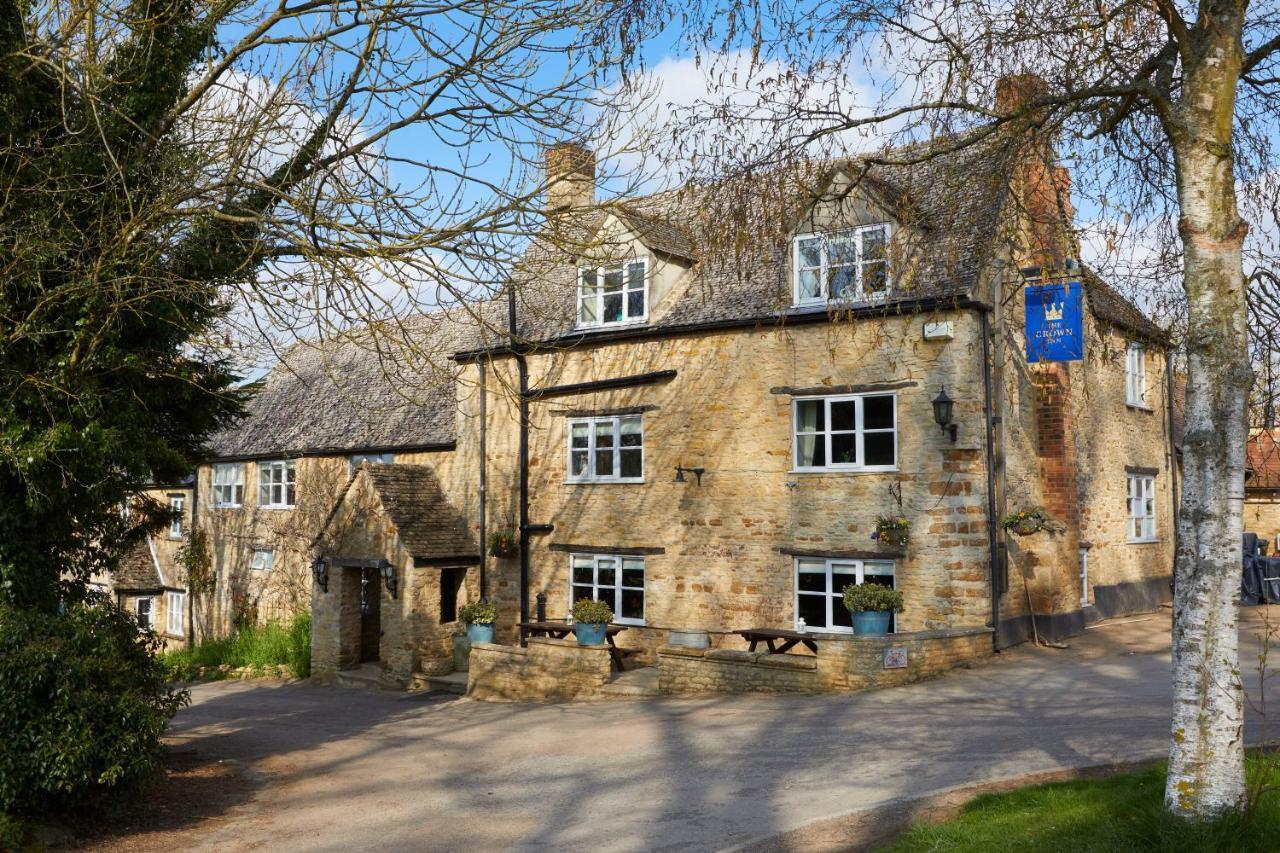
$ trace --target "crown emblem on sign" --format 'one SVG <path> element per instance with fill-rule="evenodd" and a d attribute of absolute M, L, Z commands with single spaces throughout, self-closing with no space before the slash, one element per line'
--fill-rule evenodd
<path fill-rule="evenodd" d="M 1064 315 L 1065 303 L 1053 303 L 1052 302 L 1044 304 L 1044 316 L 1046 321 L 1058 321 L 1062 320 Z"/>

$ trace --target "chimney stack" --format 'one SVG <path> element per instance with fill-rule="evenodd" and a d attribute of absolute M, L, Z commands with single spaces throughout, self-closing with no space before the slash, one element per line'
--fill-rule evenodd
<path fill-rule="evenodd" d="M 1057 164 L 1052 139 L 1039 128 L 1040 115 L 1033 113 L 1014 122 L 1013 127 L 1025 133 L 1026 137 L 1017 153 L 1011 178 L 1014 197 L 1018 205 L 1025 254 L 1019 266 L 1035 268 L 1043 272 L 1064 270 L 1067 260 L 1078 258 L 1078 247 L 1073 228 L 1075 211 L 1070 199 L 1071 176 L 1068 169 Z M 1035 100 L 1047 96 L 1050 90 L 1046 81 L 1036 74 L 1020 74 L 1001 77 L 996 83 L 996 111 L 1007 115 Z"/>
<path fill-rule="evenodd" d="M 546 209 L 549 214 L 558 213 L 573 209 L 589 207 L 595 203 L 595 156 L 591 149 L 577 142 L 561 142 L 547 148 L 545 152 L 545 166 L 547 186 Z"/>

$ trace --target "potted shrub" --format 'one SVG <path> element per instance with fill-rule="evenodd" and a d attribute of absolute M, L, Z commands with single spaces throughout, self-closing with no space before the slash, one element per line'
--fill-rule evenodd
<path fill-rule="evenodd" d="M 891 546 L 904 546 L 908 543 L 910 522 L 907 518 L 899 516 L 888 517 L 879 515 L 876 520 L 875 529 L 872 534 L 872 539 Z"/>
<path fill-rule="evenodd" d="M 489 552 L 492 556 L 502 558 L 515 556 L 519 549 L 518 539 L 514 530 L 496 530 L 489 535 Z"/>
<path fill-rule="evenodd" d="M 613 619 L 613 612 L 607 604 L 601 601 L 580 598 L 572 607 L 572 616 L 575 623 L 575 635 L 579 646 L 601 645 L 605 642 L 607 624 Z"/>
<path fill-rule="evenodd" d="M 888 633 L 890 613 L 903 611 L 903 597 L 901 593 L 888 587 L 875 584 L 866 583 L 846 585 L 843 590 L 844 604 L 851 614 L 854 633 L 858 635 L 880 635 Z"/>
<path fill-rule="evenodd" d="M 1005 517 L 1002 524 L 1004 529 L 1020 536 L 1032 535 L 1041 531 L 1056 532 L 1061 532 L 1066 529 L 1051 517 L 1043 507 L 1038 506 L 1033 508 L 1020 510 Z"/>
<path fill-rule="evenodd" d="M 459 619 L 467 624 L 467 636 L 470 643 L 492 643 L 494 639 L 494 626 L 497 616 L 497 607 L 488 602 L 483 600 L 472 604 L 461 606 L 458 613 Z"/>

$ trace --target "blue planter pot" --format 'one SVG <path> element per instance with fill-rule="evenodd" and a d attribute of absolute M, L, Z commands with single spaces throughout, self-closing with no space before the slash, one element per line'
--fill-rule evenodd
<path fill-rule="evenodd" d="M 890 618 L 890 612 L 870 611 L 850 611 L 855 635 L 884 635 L 888 633 Z"/>
<path fill-rule="evenodd" d="M 600 645 L 605 643 L 606 631 L 607 626 L 604 624 L 591 624 L 576 622 L 574 631 L 579 646 L 583 646 Z"/>
<path fill-rule="evenodd" d="M 494 642 L 494 624 L 485 624 L 469 623 L 467 626 L 467 636 L 470 643 L 490 643 Z"/>

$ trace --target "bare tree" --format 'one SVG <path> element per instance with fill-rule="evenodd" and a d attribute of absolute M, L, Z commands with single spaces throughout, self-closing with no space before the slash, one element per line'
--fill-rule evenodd
<path fill-rule="evenodd" d="M 1184 311 L 1187 392 L 1182 509 L 1175 571 L 1173 727 L 1166 804 L 1176 814 L 1199 818 L 1242 808 L 1244 794 L 1242 701 L 1235 606 L 1240 580 L 1246 403 L 1252 381 L 1244 266 L 1275 269 L 1275 242 L 1248 225 L 1275 219 L 1276 116 L 1280 114 L 1280 10 L 1275 3 L 1226 0 L 1097 3 L 1074 0 L 968 0 L 962 3 L 845 0 L 806 5 L 745 1 L 680 7 L 691 42 L 706 66 L 724 70 L 690 127 L 729 124 L 734 132 L 684 137 L 695 151 L 693 177 L 747 173 L 803 155 L 820 158 L 858 154 L 867 162 L 894 164 L 980 144 L 1003 129 L 1026 127 L 1059 140 L 1063 154 L 1076 163 L 1076 194 L 1089 202 L 1105 243 L 1134 233 L 1152 244 L 1147 258 L 1131 271 L 1150 291 L 1180 270 L 1181 292 L 1173 311 Z M 1046 84 L 1015 104 L 997 107 L 996 82 L 1005 77 L 1030 73 Z M 870 134 L 905 142 L 935 139 L 931 146 L 871 150 L 864 140 Z"/>

